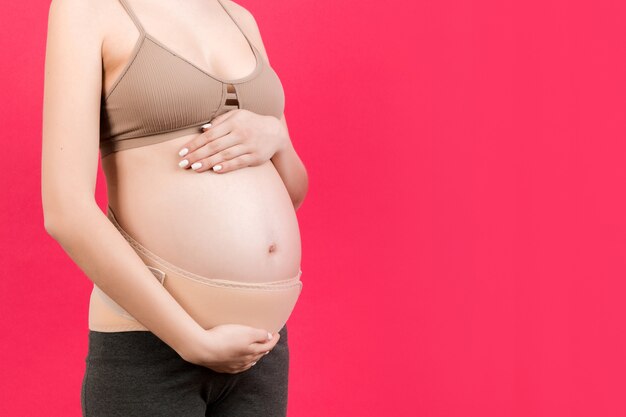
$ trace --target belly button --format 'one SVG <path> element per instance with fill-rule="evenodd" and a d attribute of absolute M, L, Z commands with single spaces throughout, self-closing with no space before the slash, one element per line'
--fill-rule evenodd
<path fill-rule="evenodd" d="M 271 253 L 275 252 L 276 250 L 276 245 L 275 243 L 271 243 L 268 249 L 268 252 Z"/>

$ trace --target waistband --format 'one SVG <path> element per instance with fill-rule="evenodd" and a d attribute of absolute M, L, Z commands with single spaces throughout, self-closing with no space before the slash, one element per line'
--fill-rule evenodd
<path fill-rule="evenodd" d="M 300 278 L 302 274 L 301 268 L 295 277 L 282 280 L 263 282 L 246 282 L 212 278 L 205 277 L 183 269 L 160 257 L 142 245 L 123 229 L 118 222 L 110 205 L 107 205 L 107 217 L 135 250 L 163 268 L 192 280 L 197 281 L 203 284 L 224 287 L 272 290 L 272 289 L 281 290 L 300 285 Z"/>

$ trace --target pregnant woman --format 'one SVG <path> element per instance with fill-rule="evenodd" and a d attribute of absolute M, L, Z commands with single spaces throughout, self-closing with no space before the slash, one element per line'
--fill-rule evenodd
<path fill-rule="evenodd" d="M 308 190 L 308 175 L 291 142 L 284 114 L 285 95 L 279 77 L 270 65 L 255 19 L 246 9 L 230 0 L 53 0 L 49 11 L 44 98 L 42 164 L 42 194 L 45 228 L 94 284 L 89 303 L 89 344 L 81 397 L 83 416 L 286 416 L 289 355 L 286 323 L 302 290 L 301 245 L 296 212 Z M 99 151 L 107 185 L 108 203 L 106 215 L 96 204 L 94 193 Z"/>

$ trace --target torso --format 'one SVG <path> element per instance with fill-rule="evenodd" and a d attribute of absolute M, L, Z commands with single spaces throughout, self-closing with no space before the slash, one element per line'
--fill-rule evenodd
<path fill-rule="evenodd" d="M 301 259 L 301 249 L 299 229 L 295 211 L 285 185 L 271 161 L 262 164 L 221 174 L 210 171 L 200 172 L 180 168 L 178 152 L 182 145 L 195 135 L 187 135 L 152 145 L 111 153 L 102 159 L 102 165 L 106 178 L 109 203 L 123 228 L 138 241 L 158 255 L 182 268 L 207 277 L 253 282 L 273 281 L 293 277 L 298 273 Z M 197 63 L 211 70 L 198 49 L 188 45 L 200 45 L 205 53 L 211 52 L 213 62 L 229 62 L 221 68 L 213 68 L 213 73 L 224 78 L 238 78 L 249 73 L 255 62 L 246 43 L 227 16 L 218 15 L 220 22 L 204 22 L 202 31 L 193 32 L 202 23 L 192 16 L 181 18 L 191 28 L 188 35 L 179 35 L 180 46 L 170 42 L 173 49 L 181 51 Z M 118 12 L 103 45 L 103 95 L 114 82 L 132 51 L 138 32 L 123 11 Z M 220 39 L 208 45 L 196 39 L 207 39 L 207 32 L 211 32 L 209 39 Z M 158 12 L 155 4 L 152 10 L 155 16 L 165 16 L 166 11 Z M 172 18 L 171 26 L 180 28 L 177 18 Z M 147 25 L 151 20 L 145 13 L 141 20 Z M 201 16 L 212 15 L 205 5 Z M 230 35 L 217 37 L 222 30 Z M 186 12 L 193 14 L 194 10 L 185 6 Z"/>

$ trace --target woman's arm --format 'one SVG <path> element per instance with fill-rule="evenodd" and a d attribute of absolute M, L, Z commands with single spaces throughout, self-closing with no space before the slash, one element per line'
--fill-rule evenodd
<path fill-rule="evenodd" d="M 288 191 L 296 210 L 300 207 L 308 191 L 308 177 L 306 169 L 298 155 L 289 136 L 286 120 L 283 114 L 280 120 L 283 126 L 283 134 L 286 135 L 285 141 L 286 145 L 283 149 L 270 158 L 281 177 Z M 222 3 L 235 15 L 238 22 L 241 22 L 243 29 L 268 63 L 270 62 L 262 38 L 259 27 L 252 13 L 242 6 L 235 2 L 229 0 Z"/>
<path fill-rule="evenodd" d="M 290 139 L 284 113 L 280 120 L 283 126 L 286 137 L 285 141 L 286 146 L 276 153 L 271 159 L 276 169 L 280 175 L 288 191 L 296 210 L 300 207 L 308 190 L 308 175 L 305 167 L 294 148 Z"/>
<path fill-rule="evenodd" d="M 141 323 L 185 358 L 193 342 L 205 331 L 188 314 L 156 279 L 137 254 L 97 205 L 94 196 L 98 164 L 99 138 L 99 118 L 102 81 L 101 48 L 103 39 L 102 20 L 97 17 L 107 15 L 99 9 L 104 2 L 77 0 L 52 0 L 49 11 L 45 66 L 42 152 L 42 199 L 45 229 L 63 248 L 68 255 L 93 282 Z"/>

